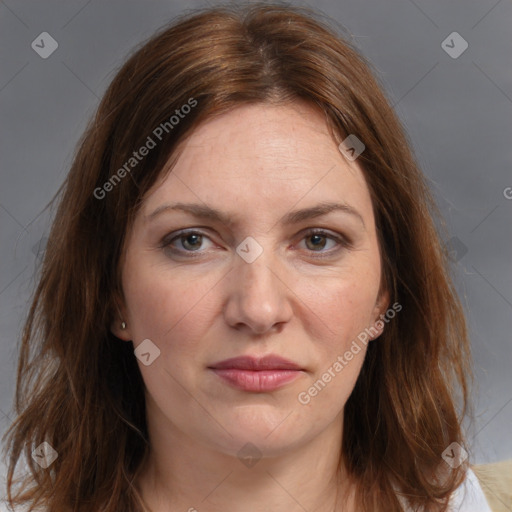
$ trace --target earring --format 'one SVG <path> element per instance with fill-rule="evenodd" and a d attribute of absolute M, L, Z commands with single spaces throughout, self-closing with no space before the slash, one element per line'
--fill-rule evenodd
<path fill-rule="evenodd" d="M 121 323 L 121 328 L 122 330 L 126 329 L 126 324 L 123 320 Z"/>

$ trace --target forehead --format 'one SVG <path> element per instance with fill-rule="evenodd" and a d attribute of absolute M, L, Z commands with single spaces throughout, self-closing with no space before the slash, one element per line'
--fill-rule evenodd
<path fill-rule="evenodd" d="M 164 175 L 147 194 L 142 210 L 147 215 L 165 201 L 194 201 L 225 210 L 240 210 L 258 212 L 262 215 L 270 209 L 278 211 L 295 206 L 310 206 L 321 201 L 343 201 L 355 205 L 364 217 L 372 216 L 371 201 L 362 170 L 357 163 L 346 160 L 339 150 L 330 133 L 323 113 L 303 102 L 284 105 L 256 104 L 237 107 L 229 112 L 209 120 L 198 126 L 182 144 L 179 158 L 170 173 Z"/>

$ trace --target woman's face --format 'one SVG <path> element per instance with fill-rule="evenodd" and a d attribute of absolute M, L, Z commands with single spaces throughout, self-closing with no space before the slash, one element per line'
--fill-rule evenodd
<path fill-rule="evenodd" d="M 366 352 L 365 329 L 373 325 L 388 304 L 379 294 L 380 259 L 371 199 L 357 161 L 346 160 L 330 136 L 323 116 L 304 103 L 285 106 L 257 105 L 243 106 L 199 126 L 184 144 L 183 151 L 174 169 L 149 191 L 128 235 L 122 265 L 124 301 L 120 306 L 127 328 L 112 327 L 117 337 L 133 341 L 146 390 L 149 430 L 164 432 L 234 456 L 249 441 L 265 455 L 278 454 L 307 442 L 328 428 L 341 432 L 344 406 L 356 382 Z"/>

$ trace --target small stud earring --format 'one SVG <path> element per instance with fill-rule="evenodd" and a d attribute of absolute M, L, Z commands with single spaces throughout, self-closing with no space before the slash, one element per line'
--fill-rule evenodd
<path fill-rule="evenodd" d="M 122 330 L 126 329 L 126 324 L 123 320 L 121 323 L 121 328 Z"/>

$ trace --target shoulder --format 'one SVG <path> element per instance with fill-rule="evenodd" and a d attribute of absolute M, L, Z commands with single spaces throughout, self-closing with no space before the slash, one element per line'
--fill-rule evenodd
<path fill-rule="evenodd" d="M 504 511 L 507 512 L 512 510 L 512 459 L 504 461 L 473 466 L 474 472 L 485 494 L 492 511 L 500 512 Z"/>
<path fill-rule="evenodd" d="M 472 469 L 469 469 L 466 474 L 466 477 L 464 481 L 454 492 L 451 496 L 449 510 L 451 512 L 492 512 L 487 501 L 479 481 Z"/>
<path fill-rule="evenodd" d="M 29 506 L 17 507 L 13 509 L 8 506 L 7 499 L 6 494 L 7 496 L 6 478 L 7 472 L 7 468 L 6 464 L 4 460 L 0 460 L 0 512 L 26 512 Z"/>
<path fill-rule="evenodd" d="M 29 511 L 27 506 L 21 507 L 17 507 L 13 509 L 9 507 L 6 501 L 2 499 L 1 501 L 0 499 L 0 512 L 25 512 Z"/>
<path fill-rule="evenodd" d="M 7 502 L 3 499 L 1 499 L 0 502 L 0 512 L 25 512 L 28 510 L 27 507 L 18 507 L 13 509 L 8 506 Z"/>

